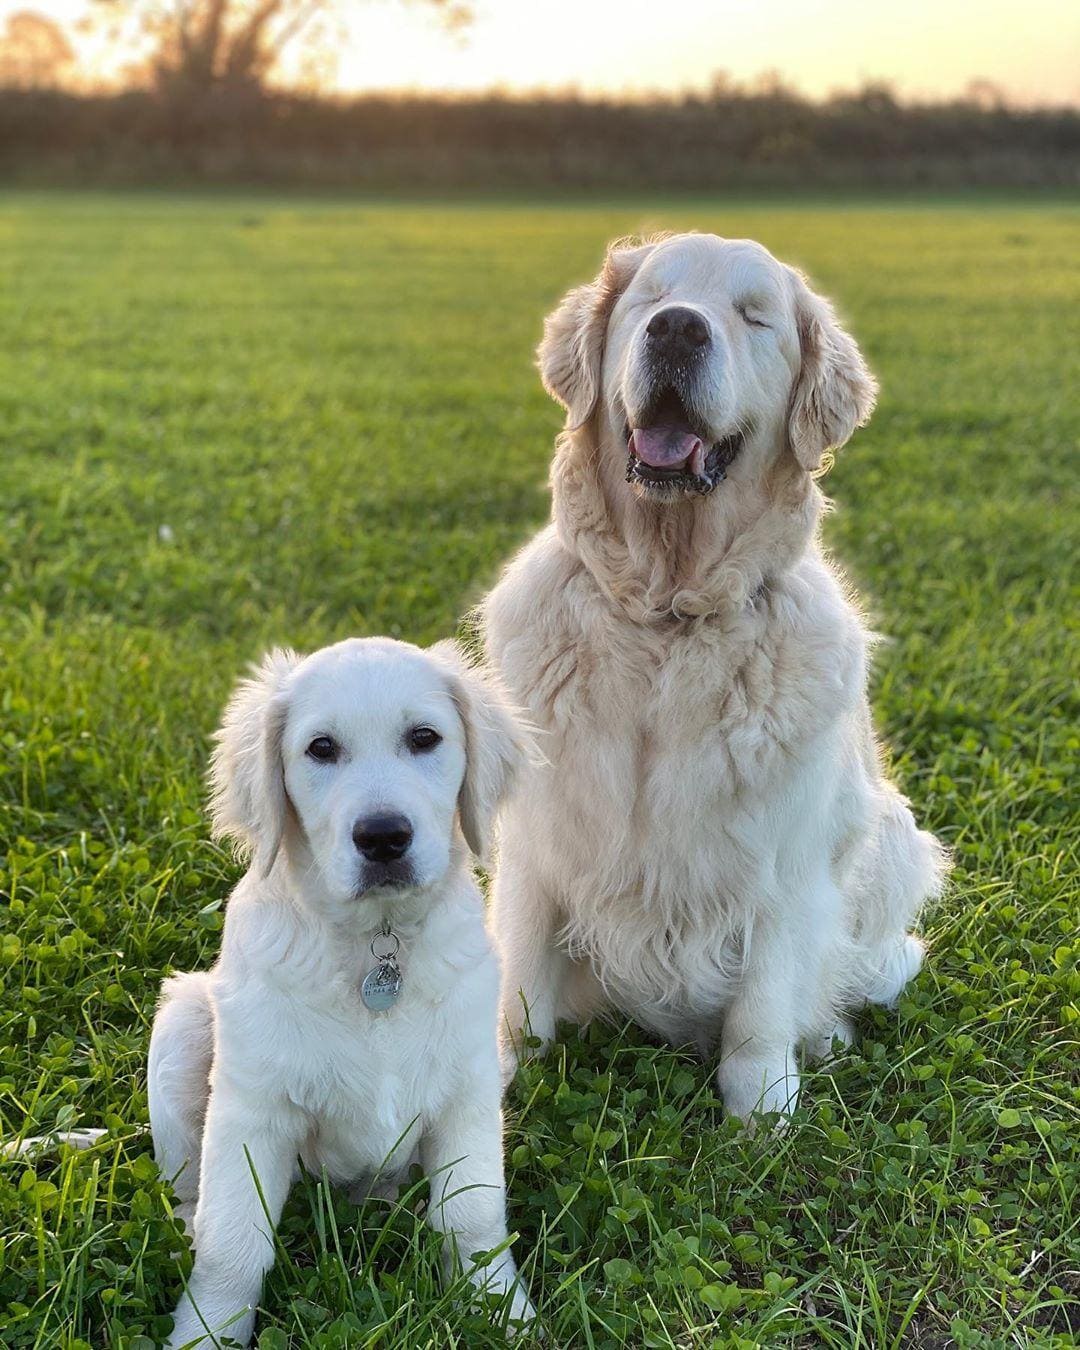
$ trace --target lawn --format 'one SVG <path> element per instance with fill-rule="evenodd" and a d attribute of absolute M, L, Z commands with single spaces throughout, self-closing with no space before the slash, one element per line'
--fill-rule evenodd
<path fill-rule="evenodd" d="M 111 1136 L 91 1152 L 0 1163 L 0 1339 L 6 1347 L 146 1347 L 167 1328 L 185 1250 L 149 1152 L 144 1070 L 149 1024 L 161 975 L 212 961 L 235 865 L 207 836 L 203 778 L 210 734 L 234 675 L 272 641 L 309 648 L 347 635 L 386 632 L 424 643 L 447 634 L 547 511 L 545 469 L 558 419 L 530 364 L 542 316 L 566 286 L 593 274 L 607 238 L 639 228 L 690 226 L 759 238 L 835 297 L 883 381 L 881 407 L 826 480 L 837 505 L 825 528 L 882 633 L 872 695 L 896 773 L 923 820 L 956 850 L 950 893 L 926 919 L 932 959 L 895 1012 L 866 1015 L 858 1050 L 808 1079 L 795 1125 L 781 1138 L 751 1137 L 723 1118 L 707 1067 L 630 1029 L 593 1027 L 519 1073 L 506 1111 L 511 1226 L 552 1347 L 1012 1347 L 1080 1344 L 1080 907 L 1078 903 L 1076 605 L 1080 208 L 1066 202 L 831 203 L 413 204 L 227 196 L 0 196 L 0 893 L 0 1136 L 106 1123 Z M 438 1288 L 435 1244 L 418 1219 L 419 1193 L 359 1209 L 312 1177 L 292 1195 L 259 1322 L 261 1347 L 486 1347 L 503 1342 L 457 1288 Z"/>

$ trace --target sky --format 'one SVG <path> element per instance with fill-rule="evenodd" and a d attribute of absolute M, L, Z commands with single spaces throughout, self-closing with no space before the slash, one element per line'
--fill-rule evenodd
<path fill-rule="evenodd" d="M 336 0 L 341 22 L 334 82 L 342 90 L 423 88 L 462 91 L 498 87 L 522 90 L 579 88 L 587 92 L 640 93 L 707 86 L 718 71 L 740 82 L 774 70 L 805 93 L 818 96 L 873 80 L 888 80 L 903 96 L 936 96 L 960 93 L 975 79 L 989 79 L 1017 103 L 1080 103 L 1080 2 L 1076 0 L 766 0 L 473 0 L 475 23 L 463 36 L 445 33 L 421 0 Z M 0 21 L 17 10 L 36 9 L 70 25 L 86 12 L 94 0 L 0 0 Z M 116 64 L 116 54 L 81 37 L 75 44 L 101 72 Z"/>

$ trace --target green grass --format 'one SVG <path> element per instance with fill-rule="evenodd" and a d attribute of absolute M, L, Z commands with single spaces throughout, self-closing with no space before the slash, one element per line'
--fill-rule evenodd
<path fill-rule="evenodd" d="M 208 839 L 202 788 L 209 734 L 236 671 L 271 641 L 308 648 L 349 634 L 387 632 L 423 642 L 445 635 L 546 513 L 545 467 L 559 418 L 530 366 L 542 315 L 566 286 L 593 273 L 606 238 L 642 226 L 691 226 L 753 236 L 807 269 L 849 317 L 884 384 L 879 414 L 842 454 L 827 484 L 839 507 L 826 529 L 890 642 L 879 650 L 873 702 L 918 816 L 956 849 L 954 885 L 927 922 L 933 955 L 896 1013 L 867 1016 L 858 1050 L 808 1080 L 796 1123 L 782 1139 L 749 1137 L 723 1118 L 707 1068 L 628 1029 L 591 1028 L 519 1073 L 506 1116 L 511 1225 L 553 1347 L 809 1346 L 895 1348 L 1077 1345 L 1080 1334 L 1080 945 L 1077 891 L 1075 587 L 1080 210 L 1066 202 L 909 204 L 445 205 L 176 196 L 83 197 L 0 195 L 0 841 L 6 914 L 0 938 L 0 1135 L 106 1122 L 112 1137 L 87 1154 L 0 1163 L 0 1336 L 7 1347 L 144 1346 L 167 1328 L 184 1250 L 148 1152 L 144 1067 L 149 1024 L 161 975 L 212 960 L 235 867 Z M 457 1289 L 442 1292 L 416 1204 L 357 1210 L 314 1178 L 293 1194 L 259 1323 L 263 1347 L 484 1347 L 501 1341 Z"/>

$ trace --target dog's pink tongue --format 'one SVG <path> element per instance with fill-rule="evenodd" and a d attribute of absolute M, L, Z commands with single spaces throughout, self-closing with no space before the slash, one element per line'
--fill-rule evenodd
<path fill-rule="evenodd" d="M 634 428 L 631 434 L 630 447 L 640 460 L 651 467 L 659 469 L 678 468 L 685 464 L 703 448 L 699 438 L 686 428 L 675 426 L 655 426 L 646 428 Z"/>

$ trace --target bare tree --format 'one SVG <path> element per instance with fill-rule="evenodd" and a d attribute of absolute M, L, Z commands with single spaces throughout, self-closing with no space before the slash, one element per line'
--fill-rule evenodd
<path fill-rule="evenodd" d="M 1001 111 L 1007 107 L 1008 99 L 1003 89 L 993 81 L 983 78 L 969 80 L 964 92 L 964 100 L 982 111 Z"/>
<path fill-rule="evenodd" d="M 20 11 L 10 15 L 0 38 L 0 87 L 27 89 L 55 88 L 62 84 L 72 68 L 74 53 L 61 27 L 46 16 L 30 11 Z"/>
<path fill-rule="evenodd" d="M 197 92 L 223 88 L 262 89 L 286 51 L 299 43 L 326 41 L 326 24 L 332 20 L 342 0 L 98 0 L 99 13 L 105 23 L 131 25 L 152 52 L 149 72 L 156 84 Z M 433 10 L 446 28 L 458 29 L 471 22 L 471 7 L 463 0 L 405 0 Z"/>

